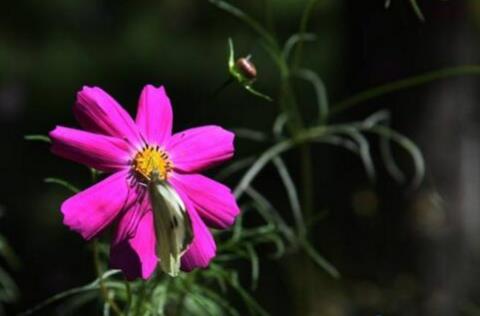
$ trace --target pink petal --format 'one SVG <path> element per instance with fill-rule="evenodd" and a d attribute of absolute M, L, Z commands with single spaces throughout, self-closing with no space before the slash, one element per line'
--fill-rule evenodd
<path fill-rule="evenodd" d="M 79 193 L 66 200 L 61 206 L 61 210 L 64 216 L 64 224 L 73 230 L 79 233 L 87 240 L 95 236 L 108 226 L 123 209 L 129 208 L 131 204 L 136 198 L 136 193 L 133 188 L 130 188 L 127 182 L 128 171 L 121 171 L 112 175 L 98 183 Z"/>
<path fill-rule="evenodd" d="M 123 214 L 119 216 L 121 218 L 116 228 L 114 236 L 113 243 L 116 244 L 128 239 L 135 237 L 136 231 L 137 233 L 137 228 L 144 215 L 149 211 L 150 207 L 148 203 L 147 192 L 142 187 L 138 188 L 135 188 L 137 195 L 136 200 L 131 204 L 130 208 L 124 210 Z"/>
<path fill-rule="evenodd" d="M 166 148 L 173 162 L 175 169 L 185 172 L 195 172 L 205 168 L 209 167 L 232 157 L 234 150 L 233 144 L 234 134 L 217 126 L 203 126 L 205 127 L 192 128 L 175 134 L 167 141 Z"/>
<path fill-rule="evenodd" d="M 184 202 L 191 220 L 193 229 L 193 240 L 188 249 L 181 259 L 181 268 L 185 271 L 190 271 L 196 268 L 206 268 L 210 262 L 216 255 L 216 245 L 212 235 L 196 211 L 192 203 L 181 189 L 177 187 L 174 187 Z"/>
<path fill-rule="evenodd" d="M 158 262 L 156 254 L 156 239 L 153 220 L 153 213 L 149 209 L 141 219 L 137 227 L 135 235 L 129 239 L 119 240 L 115 240 L 112 244 L 110 255 L 110 265 L 114 268 L 120 269 L 124 272 L 125 276 L 129 281 L 139 277 L 146 279 L 150 278 L 154 271 Z M 116 234 L 117 237 L 122 226 L 128 225 L 131 220 L 128 216 L 132 215 L 128 211 L 120 222 Z"/>
<path fill-rule="evenodd" d="M 165 140 L 171 136 L 173 116 L 172 111 L 171 104 L 163 86 L 157 88 L 151 85 L 146 85 L 143 90 L 140 97 L 136 119 L 137 124 L 139 129 L 146 138 L 149 143 L 154 143 L 159 145 L 163 144 Z"/>
<path fill-rule="evenodd" d="M 115 137 L 128 139 L 131 143 L 135 145 L 141 141 L 138 130 L 131 116 L 107 93 L 99 87 L 92 87 L 84 86 L 82 90 L 77 93 L 77 99 L 74 108 L 74 113 L 78 121 L 83 128 L 89 131 Z"/>
<path fill-rule="evenodd" d="M 60 156 L 88 166 L 97 169 L 105 171 L 114 171 L 124 168 L 128 163 L 130 157 L 128 144 L 121 139 L 87 132 L 75 129 L 57 126 L 49 135 L 53 143 L 51 148 L 52 152 Z"/>
<path fill-rule="evenodd" d="M 216 228 L 226 228 L 232 225 L 236 217 L 239 213 L 239 209 L 235 198 L 230 189 L 222 184 L 199 174 L 181 174 L 175 173 L 170 180 L 176 187 L 181 187 L 182 191 L 186 193 L 201 217 L 208 226 Z"/>

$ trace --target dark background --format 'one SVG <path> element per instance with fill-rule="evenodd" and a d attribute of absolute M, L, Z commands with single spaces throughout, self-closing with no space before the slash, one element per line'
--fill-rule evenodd
<path fill-rule="evenodd" d="M 269 132 L 277 113 L 277 105 L 254 97 L 235 85 L 228 87 L 214 101 L 208 98 L 227 77 L 227 38 L 232 36 L 239 54 L 252 54 L 259 71 L 258 89 L 272 95 L 277 93 L 278 75 L 254 34 L 244 25 L 204 1 L 108 1 L 60 0 L 44 1 L 27 0 L 11 2 L 3 1 L 0 12 L 0 180 L 1 232 L 10 242 L 21 260 L 21 267 L 11 271 L 21 290 L 20 302 L 8 308 L 11 313 L 24 310 L 54 293 L 89 282 L 95 277 L 89 245 L 63 226 L 58 205 L 70 194 L 61 188 L 43 183 L 44 177 L 62 177 L 81 187 L 88 185 L 89 175 L 85 167 L 62 160 L 50 154 L 47 144 L 23 141 L 25 134 L 46 134 L 57 124 L 77 127 L 72 112 L 76 92 L 84 85 L 98 85 L 108 92 L 133 114 L 138 96 L 144 84 L 164 84 L 174 106 L 174 130 L 212 123 L 231 128 L 243 127 Z M 369 182 L 358 158 L 341 149 L 319 145 L 314 147 L 315 208 L 328 213 L 312 232 L 316 248 L 340 270 L 343 279 L 333 280 L 320 270 L 312 277 L 318 290 L 313 315 L 480 315 L 479 275 L 480 215 L 478 208 L 480 200 L 478 81 L 475 77 L 457 77 L 392 94 L 360 105 L 334 120 L 340 122 L 362 118 L 378 109 L 387 108 L 392 112 L 393 127 L 413 139 L 426 155 L 427 175 L 421 188 L 412 192 L 394 182 L 381 167 L 376 183 Z M 319 73 L 327 86 L 330 100 L 334 102 L 373 86 L 427 71 L 448 66 L 479 63 L 480 1 L 419 1 L 426 19 L 421 23 L 407 1 L 393 0 L 389 9 L 385 9 L 383 1 L 344 1 L 324 0 L 316 7 L 308 28 L 319 37 L 317 41 L 306 45 L 303 64 Z M 280 264 L 264 257 L 261 266 L 260 288 L 253 294 L 272 315 L 291 315 L 301 299 L 301 266 L 291 268 L 290 257 Z M 295 32 L 306 0 L 272 1 L 276 35 L 282 42 Z M 272 168 L 267 168 L 255 184 L 282 211 L 288 213 L 281 185 Z M 231 1 L 260 20 L 264 19 L 264 1 Z M 239 139 L 237 143 L 237 159 L 258 151 L 263 145 Z M 292 175 L 297 179 L 299 163 L 296 154 L 286 154 Z M 306 87 L 300 97 L 300 104 L 310 104 L 314 94 Z M 398 152 L 402 166 L 411 171 L 409 158 Z M 314 109 L 302 108 L 307 117 Z M 228 184 L 233 186 L 238 179 L 233 177 Z"/>

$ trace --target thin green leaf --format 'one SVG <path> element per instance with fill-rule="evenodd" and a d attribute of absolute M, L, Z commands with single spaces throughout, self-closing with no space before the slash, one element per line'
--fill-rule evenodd
<path fill-rule="evenodd" d="M 243 211 L 240 216 L 238 216 L 234 225 L 233 230 L 232 238 L 230 238 L 234 241 L 236 241 L 240 240 L 241 236 L 242 228 L 243 228 L 242 223 L 243 225 L 243 219 L 245 215 L 246 209 L 244 208 L 242 208 Z"/>
<path fill-rule="evenodd" d="M 329 144 L 335 146 L 342 147 L 356 154 L 359 154 L 359 148 L 357 144 L 351 140 L 337 135 L 325 135 L 327 136 L 321 138 L 315 141 L 317 142 Z"/>
<path fill-rule="evenodd" d="M 302 16 L 300 22 L 298 34 L 305 34 L 306 32 L 308 23 L 315 7 L 318 4 L 319 0 L 310 0 L 306 5 L 302 14 Z M 300 41 L 298 46 L 296 48 L 294 55 L 292 64 L 292 68 L 298 68 L 301 62 L 303 50 L 303 47 L 304 41 Z"/>
<path fill-rule="evenodd" d="M 275 259 L 278 259 L 284 255 L 286 249 L 285 244 L 281 237 L 276 234 L 269 234 L 258 238 L 256 242 L 259 243 L 273 243 L 275 246 L 275 253 L 271 256 Z"/>
<path fill-rule="evenodd" d="M 273 127 L 273 133 L 275 137 L 277 140 L 282 138 L 283 131 L 285 126 L 288 121 L 288 117 L 287 114 L 282 112 L 282 113 L 278 115 L 274 122 Z"/>
<path fill-rule="evenodd" d="M 318 121 L 320 124 L 324 124 L 328 117 L 329 108 L 329 103 L 328 99 L 327 90 L 324 83 L 320 77 L 315 72 L 308 69 L 300 69 L 296 71 L 295 70 L 294 74 L 299 77 L 310 82 L 313 86 L 315 91 L 317 101 L 318 111 Z"/>
<path fill-rule="evenodd" d="M 222 10 L 232 15 L 246 23 L 249 26 L 263 39 L 270 45 L 275 47 L 277 46 L 276 41 L 273 37 L 268 30 L 267 30 L 258 22 L 240 9 L 229 3 L 225 1 L 217 0 L 209 0 L 209 2 L 217 7 Z"/>
<path fill-rule="evenodd" d="M 110 316 L 110 305 L 108 300 L 106 300 L 103 305 L 103 316 Z"/>
<path fill-rule="evenodd" d="M 167 306 L 168 300 L 169 289 L 170 279 L 168 278 L 167 277 L 166 281 L 161 283 L 156 286 L 152 292 L 152 297 L 153 309 L 157 315 L 164 315 L 166 306 Z"/>
<path fill-rule="evenodd" d="M 65 180 L 57 178 L 46 178 L 45 177 L 44 182 L 47 183 L 57 184 L 65 188 L 74 193 L 78 193 L 80 190 L 76 187 Z"/>
<path fill-rule="evenodd" d="M 380 136 L 380 152 L 387 171 L 392 177 L 396 182 L 403 183 L 405 180 L 405 175 L 398 166 L 396 162 L 395 158 L 392 153 L 391 143 L 389 138 L 384 136 Z M 390 113 L 384 109 L 373 114 L 366 119 L 363 124 L 367 129 L 372 127 L 384 123 L 387 127 L 390 123 Z"/>
<path fill-rule="evenodd" d="M 288 66 L 285 61 L 281 53 L 280 49 L 276 40 L 267 29 L 263 27 L 260 23 L 244 12 L 238 8 L 229 3 L 225 1 L 219 0 L 209 0 L 209 2 L 217 7 L 222 10 L 228 13 L 237 18 L 245 23 L 255 31 L 260 37 L 262 39 L 261 44 L 276 64 L 281 72 L 282 76 L 286 76 L 288 73 Z"/>
<path fill-rule="evenodd" d="M 363 125 L 365 128 L 369 128 L 379 124 L 384 123 L 388 124 L 390 120 L 390 115 L 389 111 L 385 110 L 381 110 L 374 113 L 369 116 L 363 121 Z"/>
<path fill-rule="evenodd" d="M 228 56 L 228 65 L 230 72 L 235 66 L 235 55 L 233 41 L 230 37 L 229 39 L 228 37 L 229 58 Z"/>
<path fill-rule="evenodd" d="M 410 185 L 410 188 L 413 189 L 418 187 L 423 179 L 425 171 L 425 165 L 422 153 L 415 143 L 406 137 L 399 133 L 393 130 L 383 126 L 376 126 L 366 131 L 369 131 L 385 137 L 387 137 L 396 143 L 406 151 L 410 154 L 414 164 L 415 173 Z"/>
<path fill-rule="evenodd" d="M 259 260 L 258 255 L 252 245 L 246 242 L 245 246 L 247 250 L 249 257 L 251 265 L 251 289 L 253 290 L 257 288 L 259 276 Z"/>
<path fill-rule="evenodd" d="M 267 315 L 269 315 L 258 303 L 245 289 L 238 284 L 238 280 L 237 282 L 231 281 L 231 285 L 240 295 L 244 301 L 251 315 L 269 316 Z"/>
<path fill-rule="evenodd" d="M 201 293 L 190 292 L 184 301 L 184 308 L 187 315 L 198 315 L 219 316 L 223 315 L 222 308 L 217 303 L 207 296 Z"/>
<path fill-rule="evenodd" d="M 103 171 L 92 168 L 88 168 L 90 172 L 91 178 L 92 183 L 96 183 L 98 181 L 99 177 L 100 176 L 104 173 Z"/>
<path fill-rule="evenodd" d="M 420 19 L 423 23 L 425 20 L 424 16 L 416 0 L 409 0 L 412 7 L 415 13 L 419 19 L 419 21 Z"/>
<path fill-rule="evenodd" d="M 230 304 L 228 302 L 225 298 L 220 296 L 216 293 L 208 288 L 204 286 L 200 286 L 197 284 L 193 286 L 200 288 L 199 289 L 199 291 L 209 297 L 219 305 L 232 316 L 238 316 L 240 315 L 238 311 Z"/>
<path fill-rule="evenodd" d="M 295 235 L 292 230 L 287 224 L 270 202 L 260 193 L 252 187 L 247 188 L 247 194 L 257 203 L 259 207 L 258 209 L 260 213 L 269 224 L 273 225 L 279 229 L 285 237 L 288 240 L 292 242 L 296 241 Z M 248 235 L 249 230 L 245 232 L 244 231 L 244 235 Z M 255 230 L 260 229 L 260 227 Z"/>
<path fill-rule="evenodd" d="M 316 264 L 322 268 L 329 274 L 333 277 L 335 278 L 339 278 L 340 274 L 336 268 L 322 256 L 320 255 L 308 241 L 304 239 L 301 243 L 302 248 L 306 251 L 306 252 L 313 260 Z"/>
<path fill-rule="evenodd" d="M 104 273 L 101 278 L 98 278 L 92 282 L 84 286 L 72 288 L 70 289 L 54 295 L 49 298 L 38 304 L 32 308 L 24 312 L 19 314 L 19 316 L 24 316 L 31 315 L 47 307 L 52 304 L 57 302 L 67 297 L 77 294 L 99 289 L 100 280 L 105 280 L 114 275 L 120 273 L 120 270 L 109 270 Z M 104 284 L 109 285 L 108 282 Z"/>
<path fill-rule="evenodd" d="M 315 41 L 317 38 L 315 34 L 311 33 L 298 33 L 291 35 L 285 43 L 282 54 L 283 54 L 284 59 L 289 60 L 290 56 L 292 50 L 295 46 L 296 45 L 302 41 Z"/>
<path fill-rule="evenodd" d="M 464 65 L 461 66 L 446 68 L 429 72 L 422 74 L 409 77 L 374 87 L 358 93 L 339 102 L 333 105 L 331 108 L 330 114 L 336 114 L 346 110 L 358 104 L 387 94 L 422 85 L 434 81 L 451 77 L 471 75 L 480 75 L 480 65 Z"/>
<path fill-rule="evenodd" d="M 391 143 L 389 138 L 381 136 L 380 139 L 380 152 L 385 166 L 388 172 L 393 179 L 399 183 L 405 183 L 406 177 L 402 170 L 401 170 L 397 164 L 394 156 L 392 152 Z"/>
<path fill-rule="evenodd" d="M 79 309 L 85 305 L 97 299 L 97 293 L 93 292 L 88 292 L 77 295 L 72 297 L 68 299 L 62 304 L 58 308 L 58 314 L 63 316 L 72 315 L 79 315 Z"/>
<path fill-rule="evenodd" d="M 38 141 L 47 143 L 51 143 L 51 139 L 48 136 L 44 135 L 37 134 L 35 134 L 30 135 L 25 135 L 24 138 L 25 140 L 32 141 Z"/>
<path fill-rule="evenodd" d="M 255 160 L 255 157 L 252 156 L 237 160 L 230 164 L 226 167 L 221 170 L 216 174 L 215 178 L 221 181 L 226 179 L 235 173 L 247 167 L 252 164 Z"/>
<path fill-rule="evenodd" d="M 218 266 L 215 262 L 211 263 L 209 269 L 204 271 L 205 275 L 215 280 L 222 293 L 226 293 L 227 291 L 227 286 L 225 278 L 225 275 L 222 273 L 217 273 Z"/>
<path fill-rule="evenodd" d="M 367 175 L 370 181 L 374 182 L 376 178 L 375 166 L 371 157 L 370 151 L 370 147 L 367 138 L 355 129 L 351 128 L 352 129 L 346 129 L 345 132 L 347 134 L 357 143 L 359 150 L 359 155 L 361 159 L 365 169 Z"/>
<path fill-rule="evenodd" d="M 236 129 L 232 129 L 232 130 L 237 137 L 246 139 L 259 142 L 263 142 L 268 140 L 268 136 L 264 133 L 260 131 L 244 128 L 234 128 Z"/>
<path fill-rule="evenodd" d="M 241 197 L 250 184 L 257 175 L 269 161 L 282 152 L 292 148 L 295 144 L 293 140 L 286 140 L 275 145 L 270 148 L 261 155 L 252 165 L 242 178 L 239 183 L 234 190 L 234 193 L 237 199 Z"/>
<path fill-rule="evenodd" d="M 10 276 L 4 269 L 0 267 L 0 301 L 2 301 L 7 303 L 11 303 L 15 302 L 18 298 L 19 294 L 19 290 L 15 282 Z"/>
<path fill-rule="evenodd" d="M 253 228 L 244 229 L 242 239 L 244 243 L 246 239 L 254 239 L 259 237 L 262 236 L 276 232 L 278 230 L 277 226 L 272 223 L 267 223 L 267 224 Z"/>
<path fill-rule="evenodd" d="M 267 101 L 272 102 L 273 100 L 273 98 L 267 95 L 260 92 L 253 88 L 251 84 L 248 84 L 244 85 L 244 88 L 252 94 L 256 96 L 266 100 Z"/>
<path fill-rule="evenodd" d="M 6 261 L 9 266 L 15 269 L 19 267 L 20 265 L 20 260 L 17 256 L 13 250 L 10 245 L 4 237 L 0 235 L 0 254 Z"/>
<path fill-rule="evenodd" d="M 272 159 L 275 166 L 286 189 L 293 215 L 297 229 L 297 233 L 302 237 L 306 235 L 306 227 L 302 212 L 298 195 L 297 190 L 295 184 L 290 175 L 287 167 L 281 158 L 278 156 Z"/>

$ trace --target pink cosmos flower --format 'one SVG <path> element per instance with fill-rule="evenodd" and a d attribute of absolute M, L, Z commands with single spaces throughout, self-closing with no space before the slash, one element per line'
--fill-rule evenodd
<path fill-rule="evenodd" d="M 223 229 L 231 226 L 240 210 L 229 188 L 200 174 L 202 170 L 232 157 L 234 150 L 233 144 L 234 134 L 219 127 L 211 125 L 189 129 L 172 135 L 172 124 L 173 116 L 170 101 L 163 87 L 148 85 L 142 91 L 135 120 L 110 96 L 99 87 L 84 87 L 77 95 L 74 113 L 83 130 L 58 126 L 49 134 L 52 140 L 52 152 L 60 156 L 105 172 L 114 173 L 103 180 L 66 200 L 61 207 L 65 224 L 88 240 L 97 236 L 110 224 L 116 223 L 110 254 L 111 267 L 122 269 L 128 279 L 139 277 L 146 279 L 152 275 L 159 260 L 156 253 L 156 238 L 153 213 L 146 186 L 153 172 L 172 187 L 184 203 L 193 231 L 193 239 L 181 259 L 181 270 L 189 271 L 197 267 L 206 267 L 215 255 L 216 244 L 208 227 Z"/>

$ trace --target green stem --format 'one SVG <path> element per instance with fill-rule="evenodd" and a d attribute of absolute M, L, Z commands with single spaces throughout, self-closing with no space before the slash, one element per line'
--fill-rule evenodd
<path fill-rule="evenodd" d="M 127 307 L 125 308 L 126 312 L 126 315 L 129 316 L 130 314 L 130 309 L 132 305 L 132 292 L 131 287 L 129 281 L 125 279 L 124 281 L 125 285 L 125 287 L 127 298 Z"/>
<path fill-rule="evenodd" d="M 306 6 L 303 12 L 300 23 L 299 30 L 299 34 L 302 35 L 306 32 L 308 22 L 315 6 L 318 2 L 318 0 L 310 0 Z M 303 40 L 299 42 L 294 54 L 294 60 L 293 58 L 292 68 L 295 69 L 299 67 L 301 61 L 303 50 L 304 41 Z"/>
<path fill-rule="evenodd" d="M 301 116 L 298 110 L 297 102 L 295 97 L 289 77 L 287 77 L 282 80 L 280 93 L 279 98 L 280 111 L 287 114 L 288 119 L 287 123 L 287 127 L 290 133 L 294 137 L 300 131 L 303 129 L 303 124 Z"/>
<path fill-rule="evenodd" d="M 218 7 L 218 8 L 227 12 L 246 23 L 249 26 L 262 38 L 267 42 L 270 46 L 278 48 L 278 45 L 274 37 L 270 34 L 268 30 L 264 28 L 261 24 L 238 8 L 232 5 L 227 2 L 220 0 L 209 0 L 209 2 Z"/>
<path fill-rule="evenodd" d="M 283 112 L 287 114 L 289 119 L 287 122 L 287 126 L 291 135 L 295 139 L 301 134 L 304 129 L 304 125 L 295 96 L 289 76 L 282 81 L 281 97 L 278 99 Z M 308 143 L 304 143 L 300 148 L 299 157 L 301 164 L 300 166 L 302 182 L 302 208 L 307 221 L 310 219 L 313 207 L 313 164 L 311 154 L 310 146 Z"/>
<path fill-rule="evenodd" d="M 99 279 L 100 292 L 103 298 L 103 300 L 109 304 L 114 312 L 117 316 L 123 316 L 123 314 L 121 310 L 116 303 L 109 295 L 107 287 L 105 285 L 104 281 L 102 277 L 102 271 L 100 259 L 99 254 L 98 240 L 96 238 L 93 242 L 94 263 L 97 275 Z"/>
<path fill-rule="evenodd" d="M 145 298 L 146 289 L 146 285 L 144 281 L 142 281 L 136 304 L 135 312 L 134 315 L 136 316 L 140 316 L 142 311 L 141 307 L 143 306 L 143 302 Z"/>
<path fill-rule="evenodd" d="M 272 10 L 271 0 L 264 0 L 264 5 L 265 19 L 265 23 L 267 27 L 268 30 L 270 30 L 271 34 L 275 34 L 275 26 Z"/>
<path fill-rule="evenodd" d="M 212 101 L 214 99 L 226 88 L 234 82 L 234 78 L 231 76 L 229 76 L 229 78 L 225 80 L 222 84 L 215 89 L 213 93 L 208 97 L 208 101 Z"/>
<path fill-rule="evenodd" d="M 302 196 L 303 208 L 306 222 L 310 222 L 312 216 L 314 204 L 313 197 L 313 165 L 311 153 L 311 147 L 309 143 L 304 143 L 300 148 L 301 170 L 302 180 L 303 194 Z"/>
<path fill-rule="evenodd" d="M 412 7 L 415 13 L 419 19 L 420 21 L 425 22 L 425 18 L 416 0 L 409 0 Z"/>
<path fill-rule="evenodd" d="M 300 148 L 301 173 L 303 192 L 302 196 L 303 208 L 306 220 L 309 221 L 312 215 L 314 206 L 313 195 L 313 163 L 311 153 L 310 144 L 304 143 Z M 310 0 L 305 7 L 300 21 L 299 30 L 300 37 L 306 32 L 308 23 L 314 8 L 318 1 L 319 0 Z M 299 67 L 302 58 L 304 41 L 303 40 L 299 42 L 294 54 L 294 56 L 291 68 L 289 72 L 289 77 L 291 73 L 291 70 L 295 71 Z M 303 121 L 297 104 L 293 103 L 291 106 L 298 118 L 295 118 L 298 122 L 299 127 L 291 134 L 296 138 L 303 129 Z M 290 81 L 288 79 L 289 85 L 288 89 L 292 89 Z"/>
<path fill-rule="evenodd" d="M 384 84 L 356 94 L 333 105 L 330 114 L 337 114 L 348 109 L 349 109 L 358 104 L 375 98 L 381 96 L 413 87 L 422 85 L 437 80 L 451 77 L 469 75 L 480 75 L 480 65 L 462 65 L 464 66 L 451 67 L 433 71 Z"/>

